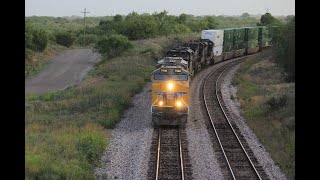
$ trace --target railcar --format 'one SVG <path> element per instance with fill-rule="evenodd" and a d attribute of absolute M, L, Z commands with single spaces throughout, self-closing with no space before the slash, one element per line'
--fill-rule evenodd
<path fill-rule="evenodd" d="M 189 84 L 192 78 L 205 67 L 228 59 L 256 53 L 271 46 L 273 37 L 276 33 L 277 27 L 271 27 L 271 30 L 263 26 L 259 26 L 255 27 L 250 27 L 234 28 L 220 29 L 202 30 L 200 39 L 188 42 L 173 48 L 166 52 L 164 56 L 157 62 L 156 69 L 152 73 L 151 77 L 152 85 L 152 103 L 151 108 L 152 120 L 155 125 L 181 125 L 186 124 L 189 110 Z"/>

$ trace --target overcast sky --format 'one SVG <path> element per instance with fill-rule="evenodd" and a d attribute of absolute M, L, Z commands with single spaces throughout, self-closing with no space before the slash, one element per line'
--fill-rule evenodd
<path fill-rule="evenodd" d="M 103 16 L 119 14 L 125 15 L 133 11 L 140 13 L 148 13 L 159 12 L 166 10 L 172 15 L 178 15 L 182 13 L 197 15 L 240 15 L 245 12 L 252 14 L 264 14 L 267 8 L 272 15 L 295 15 L 295 0 L 25 0 L 25 16 L 32 16 L 34 15 L 39 16 L 70 16 L 74 15 L 83 16 L 81 12 L 86 8 L 90 13 L 86 16 Z"/>

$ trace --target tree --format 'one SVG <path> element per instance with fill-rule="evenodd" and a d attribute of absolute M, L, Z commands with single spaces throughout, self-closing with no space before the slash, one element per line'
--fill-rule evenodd
<path fill-rule="evenodd" d="M 179 24 L 183 24 L 186 23 L 187 18 L 187 14 L 183 14 L 185 13 L 181 14 L 180 15 L 177 20 Z"/>
<path fill-rule="evenodd" d="M 113 21 L 118 22 L 122 21 L 123 19 L 121 15 L 118 14 L 113 17 Z"/>
<path fill-rule="evenodd" d="M 246 12 L 242 14 L 241 17 L 246 18 L 250 17 L 250 14 Z"/>
<path fill-rule="evenodd" d="M 60 32 L 55 35 L 56 41 L 57 44 L 68 47 L 72 46 L 75 40 L 75 39 L 74 35 L 70 32 Z"/>
<path fill-rule="evenodd" d="M 33 50 L 41 52 L 44 51 L 47 46 L 48 42 L 48 37 L 46 31 L 45 31 L 41 29 L 34 29 L 32 37 L 33 49 Z"/>
<path fill-rule="evenodd" d="M 207 18 L 206 16 L 206 21 L 208 22 L 207 27 L 208 29 L 212 29 L 216 28 L 218 24 L 212 16 L 208 16 Z"/>
<path fill-rule="evenodd" d="M 273 48 L 275 53 L 276 61 L 279 64 L 283 67 L 287 74 L 287 80 L 290 81 L 295 81 L 295 17 L 292 17 L 292 18 L 288 24 L 281 26 L 277 27 L 278 30 L 275 32 L 273 40 L 274 48 Z"/>
<path fill-rule="evenodd" d="M 168 11 L 164 11 L 166 10 L 162 11 L 161 13 L 153 15 L 155 16 L 159 27 L 158 28 L 159 31 L 161 31 L 161 29 L 166 22 L 167 18 Z"/>
<path fill-rule="evenodd" d="M 134 40 L 147 38 L 154 37 L 157 33 L 158 32 L 157 23 L 155 17 L 147 14 L 143 14 L 145 15 L 135 15 L 128 18 L 127 16 L 123 26 L 119 32 L 119 33 L 127 36 L 130 40 Z"/>
<path fill-rule="evenodd" d="M 130 42 L 126 36 L 120 35 L 112 35 L 108 36 L 103 36 L 100 40 L 99 39 L 95 45 L 94 49 L 104 56 L 105 57 L 109 58 L 113 58 L 118 56 L 122 53 L 129 49 L 133 47 L 133 46 Z"/>
<path fill-rule="evenodd" d="M 48 36 L 47 32 L 42 29 L 34 27 L 30 23 L 26 21 L 25 24 L 25 49 L 29 49 L 34 51 L 38 51 L 40 52 L 44 51 L 47 46 L 48 42 Z"/>
<path fill-rule="evenodd" d="M 274 25 L 278 25 L 282 23 L 277 19 L 273 17 L 270 13 L 267 13 L 261 16 L 260 23 L 257 24 L 263 26 Z"/>
<path fill-rule="evenodd" d="M 27 50 L 27 48 L 29 49 L 33 49 L 33 44 L 32 40 L 33 36 L 33 28 L 29 22 L 27 20 L 25 23 L 25 47 Z"/>

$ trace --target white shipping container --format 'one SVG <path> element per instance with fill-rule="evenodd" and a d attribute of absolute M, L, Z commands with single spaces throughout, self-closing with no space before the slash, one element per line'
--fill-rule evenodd
<path fill-rule="evenodd" d="M 222 30 L 214 30 L 210 29 L 212 30 L 202 30 L 201 37 L 201 39 L 208 39 L 214 43 L 214 46 L 222 46 L 223 44 L 223 39 L 224 31 Z"/>
<path fill-rule="evenodd" d="M 221 55 L 223 50 L 223 46 L 221 45 L 222 46 L 217 46 L 213 47 L 213 52 L 214 56 L 220 56 Z"/>

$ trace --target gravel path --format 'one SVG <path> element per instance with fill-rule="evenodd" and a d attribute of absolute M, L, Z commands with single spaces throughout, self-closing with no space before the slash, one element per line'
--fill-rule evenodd
<path fill-rule="evenodd" d="M 241 65 L 239 65 L 232 67 L 228 74 L 224 77 L 222 85 L 222 91 L 223 99 L 226 104 L 229 111 L 229 112 L 233 112 L 234 117 L 232 118 L 235 122 L 236 124 L 239 128 L 242 134 L 248 143 L 248 144 L 252 150 L 260 164 L 261 164 L 270 179 L 283 180 L 287 179 L 285 175 L 282 173 L 280 169 L 271 158 L 270 154 L 268 153 L 264 147 L 259 141 L 255 134 L 252 131 L 247 125 L 244 118 L 240 116 L 240 104 L 234 97 L 235 101 L 231 100 L 230 96 L 236 97 L 237 88 L 236 90 L 236 88 L 232 86 L 231 81 L 236 71 L 239 67 Z"/>
<path fill-rule="evenodd" d="M 98 60 L 98 54 L 92 52 L 92 49 L 75 49 L 71 50 L 68 50 L 56 56 L 48 66 L 48 67 L 35 76 L 30 77 L 25 80 L 25 95 L 37 94 L 38 95 L 47 92 L 51 91 L 62 90 L 70 86 L 80 83 L 84 76 L 92 67 Z"/>
<path fill-rule="evenodd" d="M 111 138 L 107 150 L 102 157 L 101 162 L 102 162 L 100 167 L 96 168 L 96 175 L 97 179 L 147 179 L 148 162 L 150 158 L 150 148 L 153 129 L 151 122 L 151 114 L 150 110 L 151 100 L 151 95 L 148 89 L 151 89 L 151 83 L 148 83 L 144 88 L 143 92 L 134 96 L 133 101 L 134 106 L 126 111 L 124 117 L 111 132 Z"/>

